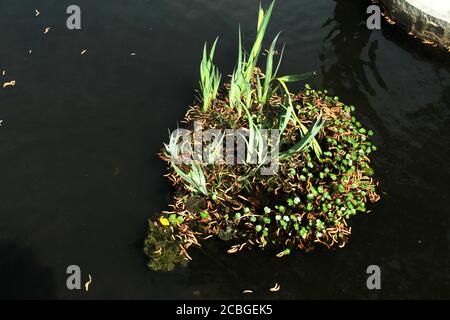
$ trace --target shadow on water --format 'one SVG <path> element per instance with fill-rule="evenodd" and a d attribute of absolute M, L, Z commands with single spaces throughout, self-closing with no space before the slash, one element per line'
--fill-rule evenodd
<path fill-rule="evenodd" d="M 0 242 L 0 272 L 1 278 L 0 295 L 0 299 L 50 299 L 55 297 L 55 281 L 52 269 L 43 265 L 40 260 L 31 249 L 23 247 L 19 244 L 5 241 Z"/>
<path fill-rule="evenodd" d="M 353 104 L 364 107 L 368 117 L 372 118 L 372 121 L 376 121 L 377 115 L 371 107 L 369 97 L 374 97 L 377 93 L 369 79 L 369 73 L 375 80 L 377 85 L 383 90 L 387 90 L 386 84 L 377 67 L 377 52 L 379 45 L 378 40 L 371 40 L 373 32 L 366 27 L 366 22 L 364 13 L 367 7 L 367 1 L 352 1 L 334 0 L 335 6 L 333 18 L 329 18 L 324 24 L 322 28 L 329 29 L 327 36 L 322 40 L 325 44 L 330 43 L 333 52 L 325 50 L 318 56 L 322 63 L 321 71 L 323 79 L 323 88 L 329 88 L 336 94 Z M 331 57 L 332 63 L 328 63 Z"/>
<path fill-rule="evenodd" d="M 366 70 L 369 69 L 375 78 L 379 86 L 387 90 L 386 85 L 379 72 L 376 65 L 376 51 L 378 48 L 378 41 L 369 41 L 373 32 L 366 27 L 364 17 L 360 14 L 366 9 L 366 3 L 363 1 L 353 2 L 350 4 L 341 0 L 335 0 L 336 4 L 334 12 L 334 17 L 327 20 L 323 27 L 327 27 L 332 26 L 330 31 L 324 39 L 324 42 L 330 41 L 332 45 L 336 63 L 326 70 L 322 69 L 323 74 L 326 79 L 325 86 L 335 87 L 337 92 L 346 91 L 349 87 L 357 91 L 365 90 L 369 95 L 374 96 L 376 93 L 369 81 Z M 367 54 L 368 61 L 364 60 L 362 55 L 369 43 Z"/>
<path fill-rule="evenodd" d="M 448 56 L 437 50 L 422 47 L 416 40 L 409 39 L 383 22 L 382 30 L 371 31 L 366 28 L 364 12 L 369 2 L 363 1 L 353 2 L 337 0 L 333 17 L 322 26 L 330 31 L 324 40 L 324 48 L 321 53 L 323 85 L 348 103 L 355 105 L 362 123 L 376 131 L 375 141 L 379 149 L 373 157 L 377 176 L 381 183 L 382 199 L 373 210 L 375 214 L 368 219 L 358 216 L 354 222 L 354 233 L 351 246 L 352 259 L 362 258 L 368 264 L 379 264 L 383 270 L 385 290 L 380 293 L 381 297 L 409 297 L 424 296 L 442 298 L 449 295 L 449 286 L 440 287 L 439 283 L 449 283 L 448 267 L 449 263 L 449 216 L 443 209 L 448 201 L 449 153 L 449 144 L 450 68 Z M 378 241 L 389 245 L 381 245 Z"/>

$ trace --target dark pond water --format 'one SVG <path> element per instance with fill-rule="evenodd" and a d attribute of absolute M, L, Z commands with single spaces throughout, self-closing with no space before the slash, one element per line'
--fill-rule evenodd
<path fill-rule="evenodd" d="M 252 298 L 302 299 L 319 298 L 450 298 L 449 259 L 449 145 L 450 65 L 448 56 L 423 47 L 384 23 L 379 31 L 369 31 L 365 26 L 367 1 L 332 0 L 278 0 L 271 23 L 268 39 L 283 29 L 282 39 L 287 45 L 282 71 L 291 73 L 317 70 L 319 75 L 310 82 L 317 88 L 327 88 L 346 102 L 355 104 L 361 121 L 377 133 L 375 139 L 379 148 L 373 160 L 383 195 L 373 212 L 354 218 L 352 239 L 344 249 L 332 252 L 320 249 L 310 254 L 297 253 L 283 260 L 256 251 L 238 255 L 225 255 L 226 243 L 213 242 L 193 253 L 194 262 L 169 274 L 147 271 L 141 248 L 147 219 L 164 210 L 168 200 L 168 187 L 163 175 L 165 168 L 155 155 L 191 102 L 198 82 L 198 68 L 203 42 L 221 34 L 216 60 L 224 72 L 232 72 L 237 48 L 237 27 L 240 22 L 248 39 L 253 39 L 258 1 L 204 0 L 153 1 L 137 0 L 77 0 L 82 10 L 82 31 L 70 31 L 65 27 L 66 9 L 73 1 L 0 0 L 0 69 L 7 72 L 1 81 L 17 80 L 16 86 L 0 90 L 0 171 L 0 268 L 2 297 L 63 298 L 241 298 L 243 289 L 253 289 Z M 94 278 L 90 292 L 67 290 L 65 270 L 72 263 L 81 266 L 84 281 L 88 273 Z M 366 268 L 373 264 L 381 266 L 382 289 L 374 292 L 366 289 Z M 268 292 L 276 281 L 282 286 L 278 293 Z M 33 16 L 36 5 L 42 14 Z M 43 34 L 44 27 L 52 27 L 47 34 Z"/>

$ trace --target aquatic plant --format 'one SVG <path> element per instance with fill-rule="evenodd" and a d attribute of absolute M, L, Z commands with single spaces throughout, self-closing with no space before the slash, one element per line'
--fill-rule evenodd
<path fill-rule="evenodd" d="M 201 242 L 214 237 L 230 242 L 229 254 L 254 247 L 275 249 L 278 257 L 290 254 L 294 248 L 309 251 L 319 244 L 328 248 L 345 246 L 351 231 L 349 221 L 356 213 L 368 211 L 367 202 L 375 202 L 380 198 L 376 192 L 377 182 L 373 179 L 369 156 L 376 148 L 370 141 L 373 132 L 362 127 L 353 114 L 355 108 L 339 101 L 338 97 L 330 97 L 325 90 L 315 90 L 307 84 L 301 92 L 294 94 L 289 91 L 288 83 L 307 79 L 312 73 L 278 76 L 282 53 L 275 64 L 278 35 L 274 38 L 267 52 L 264 73 L 257 65 L 265 33 L 273 7 L 273 2 L 267 11 L 259 9 L 256 39 L 249 54 L 243 49 L 240 29 L 239 37 L 238 61 L 228 83 L 224 84 L 224 90 L 220 91 L 209 85 L 208 75 L 220 73 L 212 64 L 216 41 L 212 47 L 208 58 L 205 45 L 201 70 L 201 88 L 203 100 L 189 108 L 183 122 L 190 128 L 195 121 L 202 123 L 205 128 L 226 129 L 246 128 L 242 137 L 246 147 L 243 162 L 212 163 L 203 161 L 175 163 L 174 156 L 181 150 L 174 135 L 159 156 L 167 163 L 169 172 L 167 176 L 173 188 L 173 197 L 169 210 L 163 212 L 158 221 L 150 221 L 149 234 L 145 244 L 145 252 L 149 257 L 149 267 L 155 270 L 171 270 L 176 264 L 190 260 L 189 247 L 201 247 Z M 259 171 L 269 157 L 265 149 L 267 145 L 278 151 L 277 156 L 271 159 L 278 169 L 267 176 Z M 269 139 L 264 130 L 278 133 L 277 139 Z M 219 143 L 228 137 L 221 136 Z M 260 162 L 252 161 L 256 157 Z"/>
<path fill-rule="evenodd" d="M 205 178 L 202 167 L 197 163 L 191 160 L 191 167 L 188 173 L 184 171 L 173 161 L 170 161 L 171 165 L 174 170 L 178 175 L 182 179 L 189 190 L 200 193 L 206 196 L 208 195 Z M 169 144 L 165 144 L 165 151 L 167 156 L 173 159 L 177 156 L 180 151 L 177 142 L 178 135 L 170 136 L 170 140 Z M 182 147 L 188 147 L 191 154 L 192 152 L 192 147 L 188 144 Z"/>
<path fill-rule="evenodd" d="M 221 75 L 217 68 L 213 63 L 213 59 L 218 38 L 216 38 L 210 50 L 209 56 L 207 53 L 207 44 L 205 43 L 203 51 L 203 58 L 201 62 L 200 69 L 200 88 L 202 96 L 201 96 L 203 103 L 203 111 L 206 112 L 215 100 L 217 96 L 221 78 Z"/>

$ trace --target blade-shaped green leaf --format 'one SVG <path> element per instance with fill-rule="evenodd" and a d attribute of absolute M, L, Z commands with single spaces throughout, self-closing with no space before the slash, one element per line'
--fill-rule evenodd
<path fill-rule="evenodd" d="M 298 142 L 292 147 L 287 151 L 282 154 L 281 157 L 288 157 L 296 153 L 304 150 L 308 147 L 315 137 L 320 131 L 324 124 L 324 120 L 323 120 L 321 115 L 319 115 L 315 122 L 299 142 Z"/>
<path fill-rule="evenodd" d="M 246 80 L 250 81 L 253 71 L 255 67 L 261 50 L 262 44 L 264 37 L 271 15 L 272 11 L 275 1 L 273 1 L 267 11 L 267 12 L 261 14 L 260 10 L 260 16 L 262 16 L 262 21 L 257 25 L 259 26 L 256 38 L 251 51 L 249 55 L 249 59 L 247 63 L 245 74 Z"/>
<path fill-rule="evenodd" d="M 280 77 L 277 78 L 277 80 L 287 83 L 294 82 L 302 81 L 307 79 L 316 74 L 315 70 L 314 72 L 311 72 L 300 74 L 287 75 Z"/>

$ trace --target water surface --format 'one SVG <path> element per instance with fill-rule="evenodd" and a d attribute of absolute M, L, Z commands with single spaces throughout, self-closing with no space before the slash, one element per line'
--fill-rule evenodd
<path fill-rule="evenodd" d="M 352 221 L 353 233 L 347 247 L 336 251 L 317 250 L 310 254 L 298 253 L 282 259 L 255 251 L 237 255 L 226 255 L 227 243 L 211 241 L 201 250 L 192 251 L 194 260 L 187 268 L 180 268 L 171 273 L 157 273 L 146 270 L 142 247 L 147 220 L 166 208 L 169 188 L 163 176 L 165 168 L 155 155 L 192 101 L 198 82 L 198 69 L 203 42 L 220 36 L 216 60 L 224 74 L 231 73 L 237 52 L 237 27 L 241 24 L 249 44 L 255 33 L 257 1 L 217 0 L 181 0 L 175 1 L 115 0 L 77 1 L 82 10 L 82 31 L 70 31 L 65 27 L 66 9 L 73 1 L 0 0 L 0 69 L 7 72 L 1 81 L 17 80 L 15 88 L 0 89 L 0 169 L 0 271 L 3 277 L 0 293 L 1 297 L 56 298 L 243 298 L 243 289 L 253 289 L 252 298 L 302 299 L 321 298 L 450 298 L 449 259 L 450 234 L 448 209 L 450 69 L 448 56 L 426 48 L 383 23 L 382 30 L 370 31 L 365 27 L 367 1 L 329 0 L 278 0 L 268 34 L 269 40 L 282 30 L 281 40 L 287 42 L 282 74 L 318 70 L 318 76 L 310 81 L 315 88 L 326 88 L 347 103 L 355 105 L 362 123 L 376 132 L 375 141 L 379 148 L 372 160 L 381 186 L 382 199 L 369 214 L 363 214 Z M 80 265 L 85 279 L 91 273 L 93 281 L 90 292 L 67 290 L 65 269 L 72 264 Z M 373 292 L 366 289 L 366 268 L 374 263 L 382 269 L 382 290 Z M 278 293 L 268 292 L 276 281 L 282 286 Z M 41 14 L 34 17 L 36 5 Z"/>

